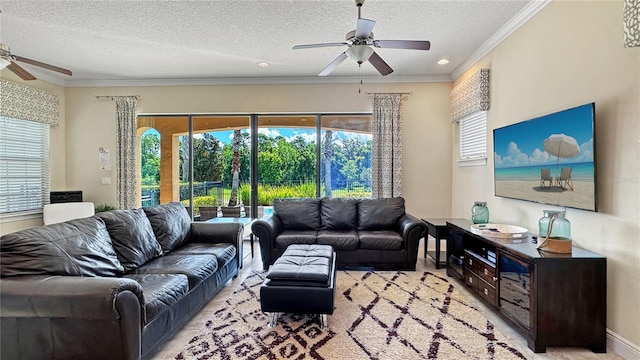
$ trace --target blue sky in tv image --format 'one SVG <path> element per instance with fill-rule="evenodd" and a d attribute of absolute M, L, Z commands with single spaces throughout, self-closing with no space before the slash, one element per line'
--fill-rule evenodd
<path fill-rule="evenodd" d="M 540 177 L 540 167 L 550 167 L 553 175 L 556 166 L 561 167 L 571 164 L 573 169 L 572 176 L 584 180 L 593 179 L 594 167 L 594 146 L 593 142 L 594 126 L 594 105 L 590 103 L 577 107 L 500 128 L 494 129 L 494 165 L 496 169 L 496 177 L 516 179 L 536 179 Z M 544 141 L 553 134 L 565 134 L 575 139 L 580 149 L 579 155 L 569 158 L 559 158 L 545 151 L 543 145 Z"/>

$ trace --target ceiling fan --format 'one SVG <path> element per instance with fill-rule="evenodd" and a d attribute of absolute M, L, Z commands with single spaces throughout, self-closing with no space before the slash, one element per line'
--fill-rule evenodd
<path fill-rule="evenodd" d="M 8 69 L 24 80 L 35 80 L 35 77 L 16 62 L 20 62 L 50 70 L 71 76 L 72 72 L 66 69 L 34 60 L 19 56 L 11 53 L 10 49 L 7 45 L 0 43 L 0 70 L 6 68 Z"/>
<path fill-rule="evenodd" d="M 342 46 L 347 45 L 348 49 L 340 55 L 319 73 L 319 76 L 327 76 L 339 65 L 349 57 L 360 66 L 365 62 L 368 61 L 376 68 L 381 75 L 385 76 L 393 72 L 392 68 L 376 53 L 372 47 L 383 48 L 408 49 L 417 50 L 430 50 L 430 41 L 398 40 L 375 40 L 372 31 L 375 25 L 375 21 L 367 19 L 361 18 L 361 10 L 364 0 L 355 0 L 358 11 L 358 17 L 356 29 L 347 33 L 344 42 L 326 43 L 299 45 L 293 47 L 294 50 L 312 48 Z"/>

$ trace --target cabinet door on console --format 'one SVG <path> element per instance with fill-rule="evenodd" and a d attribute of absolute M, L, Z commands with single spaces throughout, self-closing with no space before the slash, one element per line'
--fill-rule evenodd
<path fill-rule="evenodd" d="M 531 328 L 532 294 L 532 265 L 507 253 L 500 251 L 498 255 L 499 287 L 499 307 L 501 312 L 519 324 L 529 332 Z"/>
<path fill-rule="evenodd" d="M 463 281 L 464 251 L 464 242 L 463 235 L 449 228 L 448 231 L 449 231 L 447 239 L 447 256 L 448 258 L 447 275 L 458 279 Z"/>

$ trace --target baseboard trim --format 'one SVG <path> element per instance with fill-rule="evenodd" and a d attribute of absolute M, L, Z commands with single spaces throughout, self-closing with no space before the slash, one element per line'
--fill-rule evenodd
<path fill-rule="evenodd" d="M 640 359 L 640 347 L 632 343 L 611 330 L 607 329 L 607 348 L 611 350 L 624 359 L 629 360 Z"/>

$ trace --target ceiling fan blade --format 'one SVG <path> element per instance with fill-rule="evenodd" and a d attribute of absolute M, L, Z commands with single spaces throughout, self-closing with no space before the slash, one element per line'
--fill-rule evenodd
<path fill-rule="evenodd" d="M 375 52 L 373 52 L 369 58 L 368 60 L 379 72 L 382 76 L 385 76 L 393 72 L 393 69 Z"/>
<path fill-rule="evenodd" d="M 35 80 L 36 78 L 31 74 L 23 68 L 14 62 L 13 61 L 7 66 L 7 70 L 8 69 L 14 73 L 19 77 L 24 80 Z"/>
<path fill-rule="evenodd" d="M 35 66 L 43 68 L 60 73 L 71 76 L 73 74 L 70 70 L 59 67 L 34 60 L 14 55 L 15 60 L 18 61 Z"/>
<path fill-rule="evenodd" d="M 367 19 L 362 18 L 358 18 L 357 25 L 355 33 L 355 37 L 359 39 L 367 39 L 369 38 L 376 23 L 375 21 Z"/>
<path fill-rule="evenodd" d="M 334 47 L 347 45 L 347 43 L 345 42 L 337 42 L 335 43 L 325 43 L 311 44 L 297 45 L 293 46 L 294 51 L 295 50 L 300 49 L 314 48 L 329 47 Z"/>
<path fill-rule="evenodd" d="M 417 50 L 430 50 L 430 41 L 399 40 L 375 40 L 373 43 L 374 46 L 380 48 L 410 49 Z"/>
<path fill-rule="evenodd" d="M 349 57 L 348 56 L 345 51 L 341 54 L 319 73 L 319 76 L 326 76 L 330 74 L 333 70 L 345 60 Z"/>

